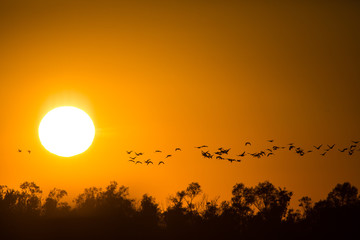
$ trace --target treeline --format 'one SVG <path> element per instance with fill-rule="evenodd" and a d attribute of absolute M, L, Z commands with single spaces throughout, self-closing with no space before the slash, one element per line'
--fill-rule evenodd
<path fill-rule="evenodd" d="M 208 200 L 202 190 L 200 185 L 196 182 L 190 183 L 186 189 L 177 192 L 169 198 L 169 206 L 162 211 L 153 197 L 146 194 L 138 201 L 129 197 L 129 189 L 112 182 L 104 189 L 94 187 L 85 189 L 81 194 L 74 199 L 75 205 L 72 209 L 68 203 L 62 200 L 67 194 L 66 190 L 54 189 L 44 198 L 40 187 L 32 182 L 26 182 L 20 185 L 20 190 L 11 189 L 5 186 L 0 186 L 0 239 L 146 239 L 260 239 L 317 239 L 350 238 L 350 236 L 359 236 L 360 218 L 360 198 L 357 188 L 346 182 L 342 184 L 337 184 L 325 199 L 314 203 L 309 197 L 302 197 L 299 201 L 299 208 L 295 210 L 289 207 L 293 193 L 284 188 L 276 187 L 271 182 L 265 181 L 254 187 L 248 187 L 241 183 L 234 185 L 232 191 L 232 198 L 228 201 Z"/>

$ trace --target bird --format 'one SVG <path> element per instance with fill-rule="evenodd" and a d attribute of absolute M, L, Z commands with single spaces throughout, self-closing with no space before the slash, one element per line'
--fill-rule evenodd
<path fill-rule="evenodd" d="M 141 152 L 137 153 L 136 152 L 134 153 L 138 156 L 140 156 L 144 154 Z"/>
<path fill-rule="evenodd" d="M 275 140 L 268 140 L 268 142 L 273 142 Z"/>
<path fill-rule="evenodd" d="M 352 145 L 351 144 L 350 149 L 355 148 L 356 148 L 356 145 Z"/>
<path fill-rule="evenodd" d="M 206 158 L 211 158 L 214 156 L 210 154 L 209 151 L 203 152 L 205 151 L 201 151 L 203 157 L 204 156 Z"/>
<path fill-rule="evenodd" d="M 28 153 L 31 154 L 31 150 L 27 150 Z"/>
<path fill-rule="evenodd" d="M 311 150 L 306 151 L 309 153 L 313 151 Z"/>
<path fill-rule="evenodd" d="M 244 157 L 245 155 L 245 150 L 242 154 L 236 155 L 240 157 Z"/>
<path fill-rule="evenodd" d="M 126 150 L 127 154 L 131 154 L 133 152 L 131 151 L 127 151 Z"/>
<path fill-rule="evenodd" d="M 338 151 L 343 152 L 347 150 L 349 148 L 346 148 L 342 149 L 338 149 Z"/>
<path fill-rule="evenodd" d="M 250 145 L 251 147 L 251 143 L 249 142 L 247 142 L 246 141 L 245 146 Z"/>
<path fill-rule="evenodd" d="M 136 155 L 135 157 L 130 157 L 130 159 L 135 160 L 136 159 Z"/>
<path fill-rule="evenodd" d="M 181 148 L 175 148 L 175 151 L 181 151 Z"/>
<path fill-rule="evenodd" d="M 165 158 L 171 157 L 173 155 L 167 155 Z"/>
<path fill-rule="evenodd" d="M 18 152 L 21 153 L 23 151 L 20 149 L 18 149 Z"/>
<path fill-rule="evenodd" d="M 292 145 L 290 145 L 289 148 L 290 151 L 292 149 L 296 147 Z"/>
<path fill-rule="evenodd" d="M 224 154 L 228 154 L 228 153 L 231 148 L 227 149 L 220 150 L 222 151 L 220 152 Z"/>
<path fill-rule="evenodd" d="M 158 165 L 162 164 L 166 164 L 162 161 L 161 160 L 158 164 Z"/>
<path fill-rule="evenodd" d="M 271 155 L 273 155 L 273 153 L 271 152 L 267 154 L 267 158 L 268 157 Z"/>
<path fill-rule="evenodd" d="M 205 148 L 209 146 L 206 145 L 202 145 L 201 148 Z"/>
<path fill-rule="evenodd" d="M 135 161 L 131 159 L 127 161 L 134 162 L 135 164 Z"/>
<path fill-rule="evenodd" d="M 237 161 L 236 160 L 231 158 L 227 158 L 228 161 L 232 163 L 233 161 Z"/>
<path fill-rule="evenodd" d="M 355 144 L 358 144 L 360 141 L 351 141 Z"/>
<path fill-rule="evenodd" d="M 157 152 L 161 153 L 163 151 L 159 150 L 155 150 L 155 153 L 159 153 Z"/>
<path fill-rule="evenodd" d="M 324 156 L 326 156 L 324 155 L 328 152 L 325 152 L 320 155 Z"/>
<path fill-rule="evenodd" d="M 276 150 L 280 148 L 281 147 L 275 146 L 273 146 L 273 150 Z"/>
<path fill-rule="evenodd" d="M 330 148 L 328 149 L 334 149 L 332 148 L 336 145 L 334 143 L 332 146 L 326 145 Z"/>
<path fill-rule="evenodd" d="M 321 146 L 322 148 L 322 143 L 321 145 L 317 147 L 315 145 L 314 147 L 318 150 L 320 150 Z"/>
<path fill-rule="evenodd" d="M 222 159 L 220 160 L 224 159 L 224 158 L 220 156 L 216 156 L 216 159 Z"/>
<path fill-rule="evenodd" d="M 144 162 L 148 165 L 151 163 L 152 164 L 154 163 L 151 161 L 146 161 L 148 162 Z"/>
<path fill-rule="evenodd" d="M 138 164 L 138 163 L 142 164 L 142 162 L 140 161 L 138 161 L 134 164 Z"/>
<path fill-rule="evenodd" d="M 272 149 L 268 148 L 269 149 L 265 149 L 267 150 L 271 152 L 272 152 Z"/>

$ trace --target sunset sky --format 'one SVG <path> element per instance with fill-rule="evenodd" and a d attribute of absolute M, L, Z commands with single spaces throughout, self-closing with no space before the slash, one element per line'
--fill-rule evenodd
<path fill-rule="evenodd" d="M 337 150 L 349 146 L 360 137 L 360 2 L 351 0 L 335 1 L 141 1 L 90 0 L 14 1 L 0 0 L 0 184 L 15 188 L 25 181 L 34 181 L 47 193 L 53 187 L 68 190 L 70 200 L 85 188 L 93 186 L 104 187 L 114 180 L 130 188 L 130 195 L 137 198 L 147 192 L 165 205 L 168 195 L 185 188 L 191 181 L 198 181 L 210 198 L 230 199 L 233 184 L 242 182 L 249 187 L 266 180 L 295 192 L 294 199 L 307 195 L 316 200 L 323 198 L 338 183 L 348 181 L 360 188 L 360 150 L 350 156 Z M 66 158 L 51 154 L 39 142 L 38 128 L 41 120 L 48 111 L 60 106 L 75 106 L 87 112 L 92 119 L 96 129 L 94 142 L 87 151 L 77 156 Z M 196 146 L 207 145 L 212 153 L 219 147 L 231 148 L 229 153 L 232 157 L 245 151 L 250 153 L 266 149 L 274 145 L 285 146 L 291 142 L 308 150 L 315 150 L 314 145 L 337 145 L 324 157 L 315 151 L 301 157 L 293 152 L 282 150 L 269 157 L 257 159 L 247 155 L 238 163 L 203 158 Z M 144 152 L 143 160 L 150 158 L 156 163 L 164 159 L 164 165 L 134 165 L 125 150 Z M 173 154 L 171 158 L 165 160 L 166 154 Z M 153 153 L 158 148 L 164 153 Z M 248 140 L 253 146 L 244 146 Z M 183 151 L 173 152 L 179 146 Z"/>

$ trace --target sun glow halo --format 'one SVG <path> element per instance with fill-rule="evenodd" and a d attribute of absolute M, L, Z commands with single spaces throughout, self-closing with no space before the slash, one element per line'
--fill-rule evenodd
<path fill-rule="evenodd" d="M 95 127 L 90 117 L 83 111 L 75 107 L 69 106 L 62 106 L 54 109 L 47 113 L 39 125 L 39 137 L 42 144 L 48 151 L 59 156 L 66 157 L 70 157 L 81 153 L 87 150 L 92 143 L 95 135 Z"/>

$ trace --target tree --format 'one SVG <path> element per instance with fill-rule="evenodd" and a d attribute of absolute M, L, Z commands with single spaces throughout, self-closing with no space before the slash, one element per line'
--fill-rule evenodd
<path fill-rule="evenodd" d="M 266 180 L 265 182 L 259 183 L 253 190 L 254 206 L 259 210 L 259 214 L 265 219 L 271 221 L 281 221 L 286 214 L 287 208 L 289 204 L 293 193 L 281 188 L 275 188 L 275 186 Z"/>
<path fill-rule="evenodd" d="M 348 182 L 346 182 L 342 184 L 337 184 L 333 190 L 328 194 L 327 200 L 330 205 L 334 207 L 340 207 L 348 205 L 353 205 L 360 200 L 357 197 L 358 193 L 358 189 L 354 186 L 353 186 Z"/>
<path fill-rule="evenodd" d="M 60 202 L 63 197 L 67 195 L 67 191 L 55 188 L 49 192 L 48 196 L 45 201 L 44 205 L 42 206 L 44 215 L 47 216 L 53 216 L 51 217 L 57 216 L 64 215 L 70 212 L 70 207 L 67 202 Z"/>

